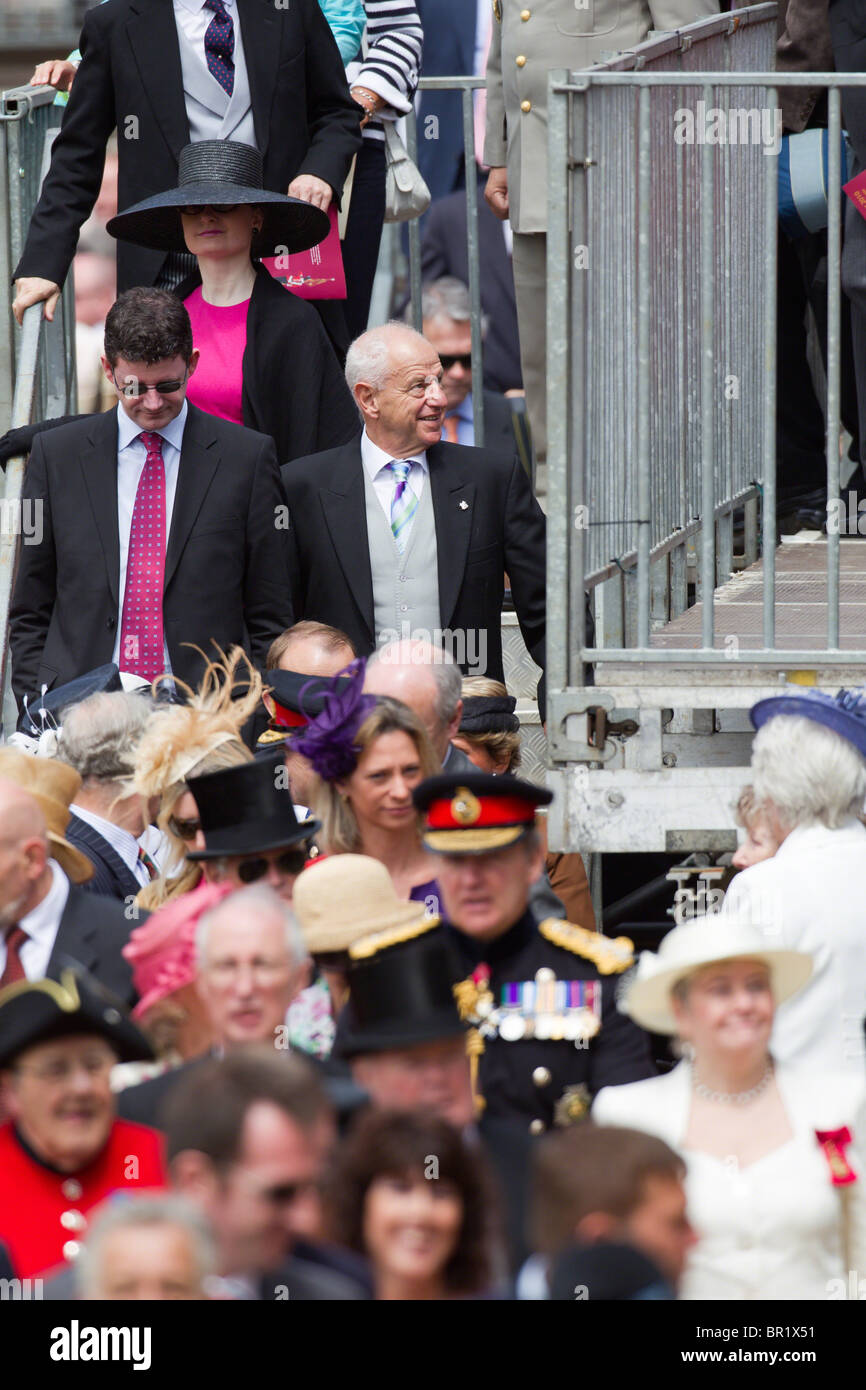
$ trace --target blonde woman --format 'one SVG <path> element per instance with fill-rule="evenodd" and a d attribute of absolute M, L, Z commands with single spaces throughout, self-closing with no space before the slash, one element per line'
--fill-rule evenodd
<path fill-rule="evenodd" d="M 686 1162 L 689 1217 L 700 1239 L 689 1258 L 680 1296 L 686 1299 L 815 1300 L 835 1296 L 852 1269 L 866 1276 L 866 1198 L 866 1079 L 773 1060 L 771 1042 L 774 1014 L 808 982 L 814 967 L 807 953 L 768 944 L 747 921 L 715 915 L 677 927 L 665 937 L 657 955 L 645 951 L 622 1007 L 636 1023 L 652 1032 L 678 1035 L 687 1058 L 666 1075 L 600 1091 L 591 1111 L 595 1122 L 646 1130 L 678 1149 Z"/>
<path fill-rule="evenodd" d="M 350 684 L 326 697 L 325 708 L 293 741 L 292 748 L 308 758 L 317 775 L 312 794 L 313 813 L 323 821 L 318 843 L 326 854 L 357 853 L 379 860 L 388 869 L 398 898 L 429 902 L 431 912 L 438 913 L 438 891 L 430 873 L 430 860 L 421 844 L 418 816 L 412 801 L 412 791 L 422 780 L 442 770 L 422 723 L 402 701 L 362 694 L 365 663 L 361 659 L 349 665 Z"/>
<path fill-rule="evenodd" d="M 253 756 L 242 740 L 241 729 L 260 704 L 263 689 L 261 677 L 240 647 L 235 647 L 218 661 L 209 661 L 197 692 L 188 691 L 188 704 L 167 706 L 157 714 L 137 748 L 134 782 L 136 790 L 147 799 L 160 798 L 156 823 L 169 845 L 162 873 L 141 891 L 136 901 L 150 911 L 196 887 L 202 879 L 202 865 L 186 861 L 187 850 L 204 848 L 195 801 L 186 784 L 187 779 L 252 761 Z"/>

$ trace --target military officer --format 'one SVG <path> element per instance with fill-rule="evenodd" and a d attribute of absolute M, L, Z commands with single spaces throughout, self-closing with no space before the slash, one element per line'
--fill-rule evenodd
<path fill-rule="evenodd" d="M 423 781 L 412 795 L 426 819 L 421 838 L 436 858 L 437 878 L 446 926 L 460 968 L 456 996 L 461 1015 L 471 1026 L 469 1050 L 477 1052 L 478 1103 L 489 1115 L 521 1119 L 532 1134 L 582 1119 L 598 1089 L 654 1075 L 647 1036 L 616 1009 L 616 984 L 621 973 L 633 964 L 632 943 L 622 936 L 614 940 L 561 919 L 537 920 L 528 907 L 531 884 L 541 871 L 544 853 L 536 825 L 536 809 L 552 800 L 550 792 L 521 780 L 480 773 L 443 775 Z"/>
<path fill-rule="evenodd" d="M 483 162 L 490 168 L 485 197 L 497 217 L 510 220 L 513 236 L 513 265 L 523 378 L 534 446 L 539 464 L 546 459 L 546 343 L 547 109 L 548 72 L 552 69 L 581 69 L 599 61 L 610 52 L 632 48 L 646 38 L 650 29 L 673 30 L 719 11 L 717 0 L 560 0 L 493 0 L 493 24 L 486 72 L 487 112 Z"/>
<path fill-rule="evenodd" d="M 151 1045 L 128 1018 L 122 1003 L 79 967 L 61 969 L 59 979 L 20 980 L 0 991 L 0 1080 L 10 1121 L 0 1127 L 0 1245 L 5 1246 L 17 1278 L 29 1278 L 78 1258 L 90 1211 L 118 1188 L 140 1191 L 166 1185 L 160 1136 L 150 1128 L 117 1119 L 110 1084 L 111 1068 L 119 1061 L 152 1060 Z"/>

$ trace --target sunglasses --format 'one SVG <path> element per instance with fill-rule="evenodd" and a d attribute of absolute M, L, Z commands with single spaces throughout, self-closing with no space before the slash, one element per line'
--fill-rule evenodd
<path fill-rule="evenodd" d="M 193 841 L 201 827 L 200 821 L 195 819 L 179 819 L 173 816 L 169 820 L 169 829 L 175 836 L 185 842 Z"/>
<path fill-rule="evenodd" d="M 183 215 L 192 216 L 196 216 L 208 211 L 218 214 L 228 214 L 233 212 L 238 209 L 239 204 L 209 204 L 207 205 L 195 205 L 183 206 L 180 210 Z"/>
<path fill-rule="evenodd" d="M 130 377 L 122 387 L 117 381 L 116 374 L 112 374 L 115 386 L 119 393 L 126 399 L 146 396 L 151 389 L 160 395 L 168 395 L 176 393 L 185 385 L 189 374 L 188 370 L 182 379 L 159 382 L 152 386 Z"/>
<path fill-rule="evenodd" d="M 299 875 L 304 868 L 308 857 L 308 847 L 300 849 L 290 849 L 272 858 L 262 856 L 243 860 L 237 867 L 236 872 L 240 881 L 245 884 L 256 882 L 265 876 L 272 863 L 280 873 L 288 875 Z"/>
<path fill-rule="evenodd" d="M 447 371 L 455 365 L 459 363 L 463 369 L 467 371 L 471 370 L 472 363 L 471 354 L 450 354 L 440 353 L 439 357 L 443 370 Z"/>

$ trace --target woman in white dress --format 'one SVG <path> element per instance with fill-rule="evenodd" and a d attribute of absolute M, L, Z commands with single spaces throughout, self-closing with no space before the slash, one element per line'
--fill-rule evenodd
<path fill-rule="evenodd" d="M 809 954 L 771 947 L 750 925 L 736 919 L 711 916 L 675 928 L 664 939 L 657 955 L 645 951 L 621 1009 L 649 1031 L 679 1035 L 688 1058 L 664 1076 L 600 1091 L 592 1111 L 596 1123 L 622 1125 L 654 1133 L 680 1151 L 686 1162 L 689 1217 L 700 1238 L 689 1259 L 680 1295 L 685 1299 L 843 1299 L 866 1273 L 866 1079 L 774 1064 L 770 1048 L 774 1008 L 805 984 L 813 968 Z"/>

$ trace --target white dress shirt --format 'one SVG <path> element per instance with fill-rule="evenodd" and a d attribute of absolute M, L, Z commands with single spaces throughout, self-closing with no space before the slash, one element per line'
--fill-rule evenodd
<path fill-rule="evenodd" d="M 388 465 L 395 460 L 370 439 L 365 429 L 361 437 L 361 455 L 363 465 L 373 485 L 375 493 L 381 505 L 390 526 L 391 506 L 397 482 L 395 475 Z M 407 485 L 420 502 L 429 468 L 426 452 L 422 450 L 412 459 Z M 414 523 L 414 518 L 404 533 L 407 540 Z"/>
<path fill-rule="evenodd" d="M 130 832 L 91 811 L 73 803 L 70 807 L 70 811 L 97 831 L 112 847 L 129 870 L 143 886 L 149 883 L 150 877 L 145 866 L 139 858 L 139 843 Z"/>
<path fill-rule="evenodd" d="M 146 460 L 147 450 L 141 438 L 141 427 L 131 420 L 119 402 L 117 409 L 118 415 L 118 454 L 117 499 L 119 554 L 118 617 L 112 662 L 123 669 L 120 654 L 122 620 L 131 527 L 137 491 Z M 169 537 L 176 490 L 183 433 L 188 413 L 188 406 L 185 400 L 181 412 L 159 432 L 163 442 L 162 452 L 165 474 L 165 529 L 166 545 Z M 165 670 L 170 671 L 169 654 L 165 645 Z"/>
<path fill-rule="evenodd" d="M 233 23 L 234 45 L 233 55 L 234 73 L 233 91 L 230 98 L 209 70 L 205 50 L 205 35 L 215 16 L 213 11 L 204 8 L 204 0 L 172 0 L 179 43 L 186 109 L 192 143 L 205 140 L 228 139 L 256 147 L 249 83 L 237 4 L 232 0 L 224 0 L 225 9 Z"/>
<path fill-rule="evenodd" d="M 55 859 L 49 859 L 46 866 L 51 870 L 52 882 L 46 897 L 29 913 L 20 919 L 18 924 L 26 932 L 29 939 L 20 947 L 20 957 L 27 980 L 37 980 L 45 977 L 61 918 L 68 899 L 70 882 Z M 0 976 L 6 965 L 6 942 L 0 937 Z"/>

